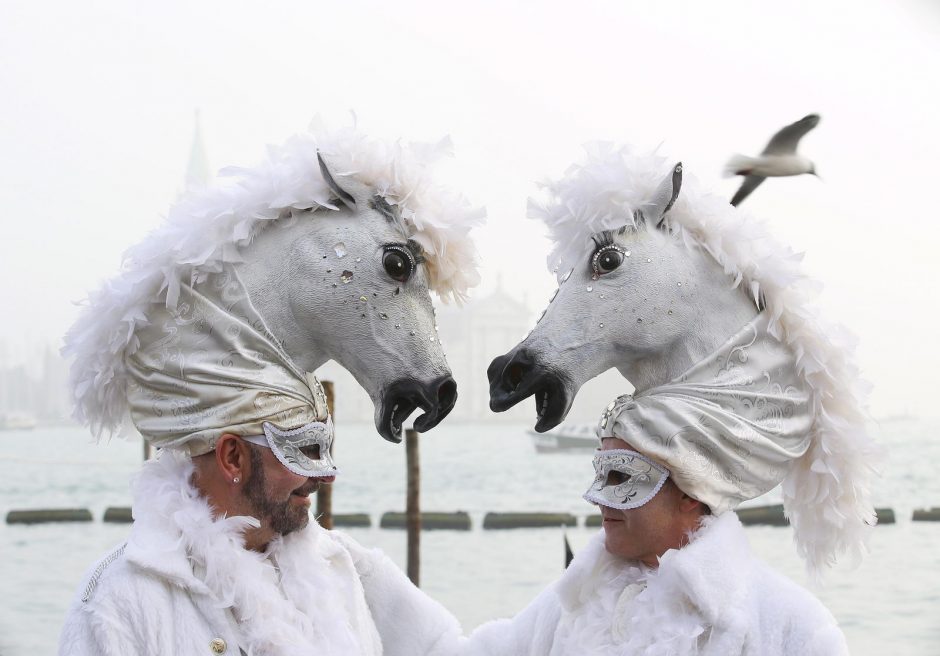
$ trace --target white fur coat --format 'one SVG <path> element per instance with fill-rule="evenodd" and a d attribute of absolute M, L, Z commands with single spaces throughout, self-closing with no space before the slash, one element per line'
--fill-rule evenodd
<path fill-rule="evenodd" d="M 189 482 L 193 465 L 187 460 L 165 452 L 159 459 L 147 463 L 135 483 L 134 523 L 128 542 L 94 566 L 85 578 L 67 615 L 60 641 L 60 655 L 155 656 L 213 654 L 210 642 L 221 638 L 227 655 L 270 656 L 286 655 L 383 656 L 449 655 L 461 631 L 457 622 L 444 608 L 420 592 L 389 559 L 377 551 L 365 549 L 343 534 L 325 530 L 314 522 L 304 529 L 273 542 L 265 555 L 244 549 L 242 532 L 256 520 L 245 517 L 213 518 L 210 507 Z"/>
<path fill-rule="evenodd" d="M 731 512 L 706 520 L 686 547 L 666 552 L 657 571 L 613 557 L 605 551 L 603 530 L 579 553 L 565 574 L 514 619 L 493 621 L 478 628 L 463 646 L 465 656 L 744 656 L 828 656 L 848 654 L 844 638 L 828 610 L 812 594 L 776 573 L 753 556 L 738 517 Z M 646 577 L 646 588 L 639 583 Z"/>

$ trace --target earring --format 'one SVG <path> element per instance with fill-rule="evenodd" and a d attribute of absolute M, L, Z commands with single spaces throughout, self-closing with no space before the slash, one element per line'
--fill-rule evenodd
<path fill-rule="evenodd" d="M 233 484 L 237 484 L 240 482 L 240 478 L 236 476 L 236 477 L 233 478 Z"/>

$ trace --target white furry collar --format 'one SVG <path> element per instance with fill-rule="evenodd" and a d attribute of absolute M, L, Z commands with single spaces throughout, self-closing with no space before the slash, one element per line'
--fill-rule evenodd
<path fill-rule="evenodd" d="M 732 642 L 742 640 L 746 627 L 741 625 L 741 607 L 745 603 L 753 560 L 743 528 L 734 512 L 717 517 L 707 517 L 686 546 L 663 554 L 658 569 L 652 570 L 639 563 L 618 558 L 605 551 L 603 529 L 577 556 L 556 588 L 564 612 L 556 635 L 560 640 L 552 653 L 622 654 L 627 653 L 673 654 L 693 653 L 698 638 L 710 627 L 715 638 Z M 646 585 L 638 594 L 636 587 Z"/>
<path fill-rule="evenodd" d="M 166 450 L 160 457 L 145 464 L 134 483 L 134 526 L 124 555 L 129 562 L 195 594 L 208 596 L 217 607 L 230 609 L 239 624 L 243 649 L 253 656 L 277 656 L 291 654 L 382 654 L 381 642 L 367 606 L 359 578 L 348 552 L 314 521 L 303 530 L 274 541 L 264 555 L 244 548 L 243 530 L 258 523 L 250 517 L 214 518 L 211 507 L 190 483 L 193 467 L 189 459 Z M 273 555 L 280 570 L 281 586 L 275 584 L 269 555 Z"/>

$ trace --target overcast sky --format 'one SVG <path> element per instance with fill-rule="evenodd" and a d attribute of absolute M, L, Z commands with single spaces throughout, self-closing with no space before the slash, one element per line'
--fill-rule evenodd
<path fill-rule="evenodd" d="M 720 178 L 723 163 L 732 152 L 757 153 L 776 129 L 814 111 L 823 122 L 801 144 L 822 176 L 767 181 L 745 204 L 751 212 L 768 220 L 780 239 L 807 253 L 805 264 L 827 286 L 821 300 L 826 314 L 850 326 L 860 337 L 860 362 L 874 386 L 874 414 L 909 413 L 938 415 L 932 372 L 940 370 L 936 282 L 940 274 L 937 212 L 927 201 L 938 185 L 940 33 L 940 6 L 927 0 L 794 2 L 470 2 L 170 2 L 4 0 L 0 7 L 0 204 L 4 229 L 0 252 L 0 361 L 29 357 L 60 338 L 76 314 L 73 302 L 117 269 L 122 251 L 156 225 L 181 187 L 193 135 L 194 109 L 200 108 L 210 166 L 252 165 L 266 146 L 305 129 L 316 113 L 339 125 L 355 110 L 362 130 L 379 137 L 433 140 L 450 133 L 458 156 L 442 173 L 489 212 L 488 226 L 477 233 L 486 293 L 498 278 L 537 313 L 555 286 L 543 263 L 548 247 L 539 225 L 525 218 L 526 197 L 535 193 L 534 180 L 560 173 L 581 155 L 580 143 L 598 138 L 653 147 L 684 162 L 686 171 L 730 197 L 737 182 Z"/>

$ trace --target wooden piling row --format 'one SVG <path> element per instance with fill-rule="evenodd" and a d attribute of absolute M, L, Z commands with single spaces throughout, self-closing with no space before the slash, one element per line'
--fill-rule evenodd
<path fill-rule="evenodd" d="M 457 530 L 468 531 L 473 527 L 469 514 L 462 511 L 452 513 L 438 512 L 420 512 L 420 519 L 421 530 Z M 386 512 L 380 518 L 379 527 L 385 529 L 408 529 L 408 513 L 396 512 Z"/>
<path fill-rule="evenodd" d="M 6 524 L 34 524 L 54 522 L 90 522 L 94 520 L 91 513 L 88 509 L 44 509 L 22 510 L 12 510 L 7 513 L 6 520 Z"/>
<path fill-rule="evenodd" d="M 876 508 L 877 524 L 882 525 L 896 523 L 894 509 L 886 508 Z"/>
<path fill-rule="evenodd" d="M 103 521 L 107 523 L 132 523 L 133 521 L 132 509 L 129 507 L 110 507 L 105 510 Z"/>
<path fill-rule="evenodd" d="M 940 522 L 940 507 L 934 507 L 930 508 L 924 508 L 915 510 L 913 514 L 912 520 L 915 521 Z"/>
<path fill-rule="evenodd" d="M 556 527 L 561 526 L 572 527 L 577 525 L 577 520 L 575 516 L 569 513 L 498 513 L 492 512 L 485 515 L 483 523 L 483 529 L 503 529 L 526 528 Z"/>
<path fill-rule="evenodd" d="M 790 522 L 785 515 L 783 505 L 772 505 L 770 506 L 743 508 L 738 508 L 736 512 L 742 524 L 746 526 L 753 525 L 787 526 Z"/>
<path fill-rule="evenodd" d="M 785 526 L 789 525 L 789 521 L 785 514 L 782 504 L 762 507 L 738 508 L 736 512 L 743 525 L 758 525 Z M 897 523 L 894 510 L 890 508 L 875 508 L 877 524 L 884 525 Z M 917 512 L 915 511 L 913 520 L 917 521 Z"/>
<path fill-rule="evenodd" d="M 430 530 L 450 530 L 467 531 L 472 530 L 472 519 L 466 511 L 448 512 L 421 512 L 416 498 L 410 501 L 415 505 L 405 512 L 387 512 L 381 515 L 378 525 L 383 529 L 406 529 L 412 533 Z M 483 526 L 484 530 L 498 530 L 524 528 L 574 527 L 578 525 L 578 517 L 570 513 L 487 513 L 484 517 Z M 30 524 L 60 522 L 89 522 L 94 520 L 89 509 L 30 509 L 9 511 L 6 518 L 6 524 Z M 787 526 L 788 522 L 780 505 L 740 509 L 736 510 L 743 525 Z M 373 526 L 372 516 L 367 513 L 331 514 L 333 526 L 339 528 L 368 528 Z M 107 523 L 133 523 L 131 507 L 110 507 L 105 510 L 103 521 Z M 912 522 L 940 522 L 940 506 L 913 510 Z M 896 517 L 892 508 L 877 508 L 876 513 L 879 525 L 896 524 Z M 583 526 L 590 528 L 602 526 L 602 519 L 600 514 L 587 516 Z M 417 498 L 419 491 L 416 487 L 412 492 Z"/>
<path fill-rule="evenodd" d="M 372 526 L 372 521 L 371 516 L 365 513 L 354 513 L 352 514 L 336 514 L 332 515 L 333 521 L 334 528 L 367 528 Z"/>

